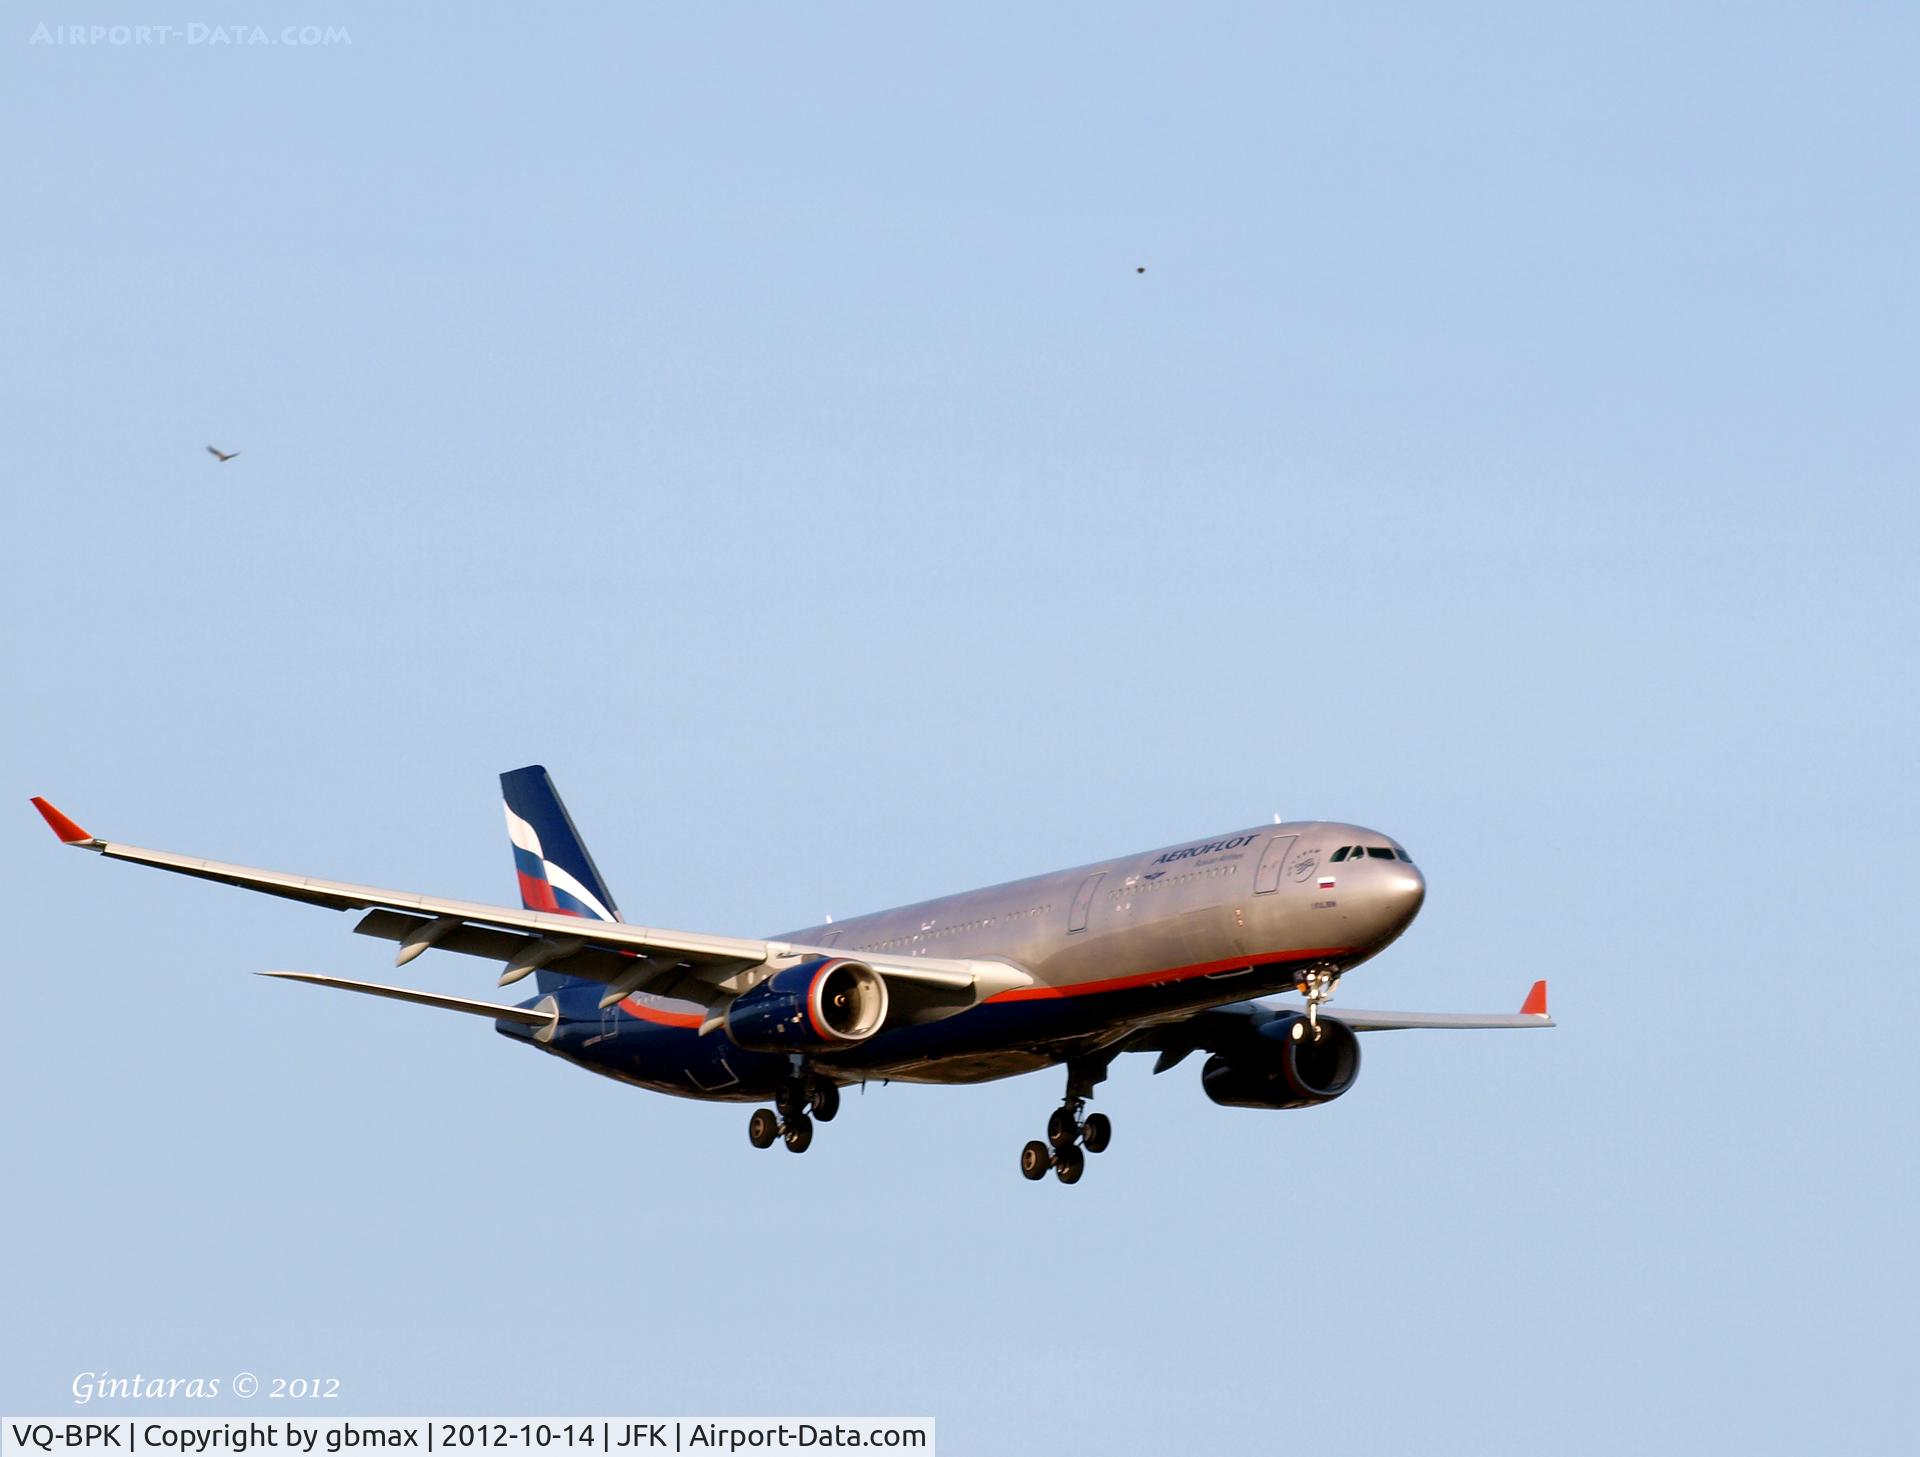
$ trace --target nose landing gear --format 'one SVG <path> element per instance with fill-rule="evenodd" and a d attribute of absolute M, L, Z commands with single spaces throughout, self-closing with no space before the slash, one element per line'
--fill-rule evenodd
<path fill-rule="evenodd" d="M 1295 987 L 1306 999 L 1306 1022 L 1294 1024 L 1291 1035 L 1295 1041 L 1310 1039 L 1317 1042 L 1320 1038 L 1319 1012 L 1322 1005 L 1330 1000 L 1338 985 L 1339 975 L 1334 971 L 1323 967 L 1308 971 Z"/>
<path fill-rule="evenodd" d="M 815 1075 L 783 1083 L 775 1092 L 773 1109 L 756 1109 L 749 1121 L 749 1138 L 754 1147 L 764 1149 L 781 1140 L 792 1153 L 805 1152 L 812 1142 L 815 1121 L 830 1123 L 840 1110 L 839 1086 L 828 1079 Z"/>

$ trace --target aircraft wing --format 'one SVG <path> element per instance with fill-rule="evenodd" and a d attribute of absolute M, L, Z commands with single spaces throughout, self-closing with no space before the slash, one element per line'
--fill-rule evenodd
<path fill-rule="evenodd" d="M 542 968 L 607 984 L 606 1006 L 638 992 L 691 1001 L 713 1010 L 783 966 L 840 952 L 773 941 L 706 935 L 423 895 L 232 864 L 112 842 L 91 835 L 42 798 L 32 801 L 62 842 L 104 856 L 335 909 L 369 911 L 355 927 L 359 933 L 399 942 L 398 965 L 433 946 L 506 963 L 498 981 L 506 986 Z M 929 958 L 860 957 L 913 1001 L 945 1003 L 951 1010 L 1026 981 L 1024 974 L 1005 964 Z"/>
<path fill-rule="evenodd" d="M 1547 1013 L 1547 982 L 1541 979 L 1532 984 L 1520 1011 L 1514 1013 L 1466 1013 L 1381 1011 L 1344 1008 L 1334 1001 L 1322 1004 L 1322 1015 L 1333 1017 L 1357 1031 L 1437 1029 L 1487 1029 L 1552 1027 L 1556 1025 Z M 1304 1014 L 1305 1003 L 1283 999 L 1276 999 L 1270 1002 L 1245 1004 L 1267 1007 L 1282 1014 Z"/>
<path fill-rule="evenodd" d="M 1122 1051 L 1159 1051 L 1154 1072 L 1166 1071 L 1196 1050 L 1219 1051 L 1243 1042 L 1260 1026 L 1277 1018 L 1304 1015 L 1305 1004 L 1296 1000 L 1278 999 L 1227 1004 L 1140 1029 L 1122 1043 Z M 1322 1003 L 1320 1016 L 1343 1023 L 1357 1032 L 1427 1029 L 1494 1029 L 1549 1028 L 1556 1025 L 1547 1011 L 1547 983 L 1543 980 L 1533 983 L 1518 1013 L 1463 1013 L 1382 1011 L 1346 1008 L 1336 1002 Z"/>

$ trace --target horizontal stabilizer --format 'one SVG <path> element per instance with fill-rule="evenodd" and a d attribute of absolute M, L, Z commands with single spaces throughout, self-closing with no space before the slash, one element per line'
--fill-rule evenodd
<path fill-rule="evenodd" d="M 294 971 L 264 971 L 258 975 L 349 990 L 512 1022 L 539 1029 L 549 1029 L 557 1022 L 558 1010 L 549 1000 L 534 1008 L 504 1005 L 402 988 Z"/>

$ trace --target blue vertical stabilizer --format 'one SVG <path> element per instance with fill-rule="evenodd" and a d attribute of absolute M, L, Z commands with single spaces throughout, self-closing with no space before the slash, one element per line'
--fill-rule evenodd
<path fill-rule="evenodd" d="M 507 824 L 522 901 L 526 908 L 606 921 L 621 920 L 614 901 L 543 765 L 533 765 L 501 774 Z M 579 980 L 539 970 L 536 984 L 545 992 Z"/>

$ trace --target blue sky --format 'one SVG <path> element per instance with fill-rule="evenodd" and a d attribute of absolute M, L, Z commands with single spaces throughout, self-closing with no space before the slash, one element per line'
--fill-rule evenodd
<path fill-rule="evenodd" d="M 6 748 L 17 811 L 0 843 L 17 897 L 2 1085 L 12 1274 L 0 1330 L 0 1407 L 54 1413 L 74 1373 L 337 1375 L 346 1413 L 931 1413 L 947 1450 L 1261 1450 L 1310 1423 L 1357 1452 L 1888 1451 L 1912 1444 L 1914 993 L 1908 944 L 1917 379 L 1915 15 L 1905 6 L 1034 7 L 648 6 L 393 8 L 255 6 L 261 27 L 341 26 L 337 45 L 35 45 L 38 23 L 232 24 L 224 15 L 16 7 L 0 38 L 11 226 L 0 237 L 0 383 L 11 406 Z M 1024 1184 L 1013 1163 L 1060 1093 L 1054 1073 L 972 1089 L 871 1088 L 798 1159 L 748 1147 L 744 1111 L 644 1096 L 528 1055 L 474 1021 L 253 980 L 267 966 L 380 978 L 386 961 L 345 917 L 59 853 L 24 800 L 45 792 L 98 834 L 232 860 L 483 899 L 511 893 L 495 774 L 548 763 L 629 917 L 751 935 L 1257 822 L 1276 812 L 1374 824 L 1411 846 L 1431 885 L 1419 923 L 1342 992 L 1358 1005 L 1505 1010 L 1544 974 L 1562 1025 L 1551 1034 L 1377 1037 L 1349 1097 L 1303 1114 L 1215 1109 L 1190 1065 L 1157 1080 L 1131 1061 L 1100 1092 L 1117 1137 L 1077 1189 Z M 474 964 L 430 955 L 408 969 L 416 985 L 487 996 Z"/>

